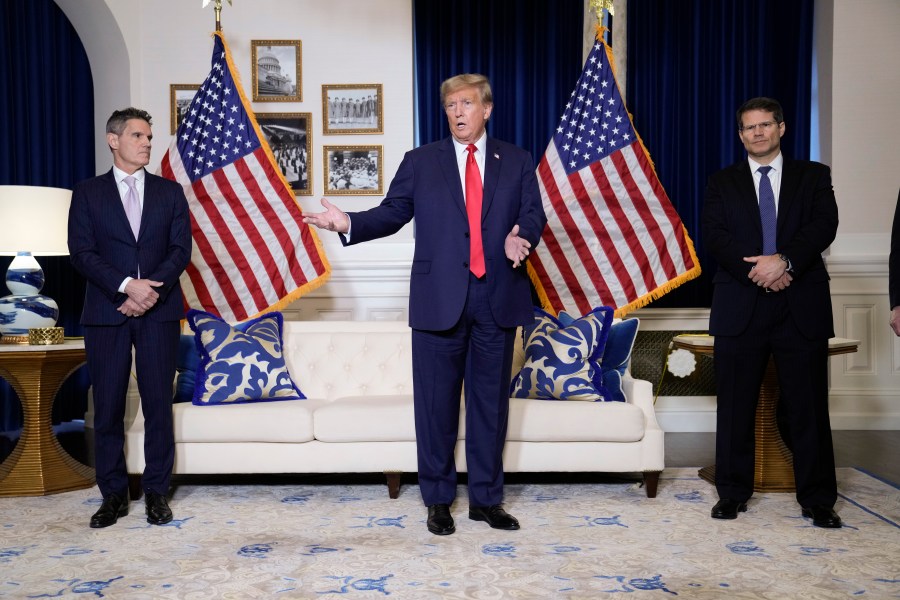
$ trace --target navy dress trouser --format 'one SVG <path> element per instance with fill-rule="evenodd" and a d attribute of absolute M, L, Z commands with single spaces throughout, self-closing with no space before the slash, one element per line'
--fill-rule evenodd
<path fill-rule="evenodd" d="M 501 328 L 496 324 L 491 311 L 486 280 L 470 276 L 466 304 L 459 322 L 448 331 L 412 330 L 414 405 L 418 460 L 418 479 L 424 505 L 451 504 L 456 496 L 457 474 L 454 453 L 458 437 L 460 402 L 464 382 L 466 409 L 465 439 L 469 503 L 473 506 L 488 506 L 502 503 L 504 478 L 502 456 L 508 425 L 510 375 L 515 336 L 515 328 Z"/>

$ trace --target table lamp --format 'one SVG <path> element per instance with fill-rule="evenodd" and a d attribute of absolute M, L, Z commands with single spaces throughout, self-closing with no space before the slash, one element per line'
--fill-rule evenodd
<path fill-rule="evenodd" d="M 43 271 L 34 256 L 68 255 L 67 225 L 71 194 L 70 190 L 58 188 L 30 186 L 10 186 L 0 185 L 0 255 L 15 256 L 6 272 L 6 284 L 11 294 L 0 299 L 0 343 L 28 343 L 28 329 L 54 327 L 59 317 L 59 308 L 55 301 L 39 293 L 44 283 Z"/>

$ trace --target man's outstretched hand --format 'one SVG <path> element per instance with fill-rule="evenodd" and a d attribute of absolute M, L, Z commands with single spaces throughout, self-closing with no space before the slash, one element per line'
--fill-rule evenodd
<path fill-rule="evenodd" d="M 321 204 L 326 209 L 324 212 L 316 213 L 303 212 L 302 215 L 304 223 L 313 225 L 319 228 L 340 233 L 347 233 L 349 230 L 350 223 L 347 215 L 326 199 L 322 197 Z"/>
<path fill-rule="evenodd" d="M 504 245 L 506 257 L 513 262 L 513 267 L 517 268 L 525 261 L 529 254 L 531 246 L 531 243 L 526 239 L 518 236 L 519 226 L 516 224 L 508 235 L 506 236 Z"/>

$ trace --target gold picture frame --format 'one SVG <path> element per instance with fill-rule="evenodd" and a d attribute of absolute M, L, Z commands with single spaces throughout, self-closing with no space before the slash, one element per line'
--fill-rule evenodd
<path fill-rule="evenodd" d="M 312 133 L 311 129 L 312 113 L 275 113 L 257 112 L 256 117 L 261 131 L 273 154 L 275 160 L 296 196 L 313 194 L 311 181 L 312 165 Z"/>
<path fill-rule="evenodd" d="M 262 102 L 302 102 L 302 44 L 300 40 L 251 40 L 251 56 L 252 90 L 253 101 Z"/>
<path fill-rule="evenodd" d="M 349 134 L 383 134 L 383 84 L 322 84 L 323 135 Z"/>
<path fill-rule="evenodd" d="M 323 147 L 324 182 L 324 195 L 384 195 L 383 171 L 383 145 L 333 145 Z"/>
<path fill-rule="evenodd" d="M 175 134 L 192 100 L 201 86 L 200 84 L 170 84 L 170 130 L 171 136 Z"/>

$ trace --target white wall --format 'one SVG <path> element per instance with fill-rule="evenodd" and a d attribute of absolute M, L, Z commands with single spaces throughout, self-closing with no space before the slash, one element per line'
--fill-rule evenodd
<path fill-rule="evenodd" d="M 900 342 L 888 330 L 887 257 L 891 218 L 900 182 L 900 124 L 896 108 L 900 90 L 900 3 L 896 0 L 817 0 L 816 22 L 823 163 L 831 164 L 842 223 L 828 257 L 837 335 L 861 340 L 859 353 L 831 358 L 831 408 L 834 427 L 900 429 Z M 412 9 L 410 0 L 237 0 L 223 8 L 223 29 L 249 98 L 251 78 L 250 39 L 301 39 L 303 51 L 303 102 L 294 103 L 253 103 L 256 111 L 313 113 L 313 197 L 300 197 L 303 208 L 314 208 L 322 191 L 321 147 L 326 144 L 383 144 L 386 184 L 413 143 Z M 129 104 L 145 108 L 155 116 L 155 149 L 151 169 L 155 169 L 169 143 L 169 83 L 200 83 L 209 71 L 214 23 L 213 9 L 200 9 L 200 0 L 56 0 L 80 34 L 91 62 L 95 86 L 98 171 L 109 165 L 109 155 L 99 131 L 111 111 Z M 341 248 L 334 234 L 322 236 L 333 271 L 330 282 L 286 309 L 287 319 L 405 319 L 413 233 L 410 225 L 394 237 L 357 247 Z M 384 135 L 322 136 L 321 85 L 327 83 L 383 83 L 385 96 Z M 657 405 L 661 422 L 666 430 L 707 431 L 714 429 L 715 398 L 662 398 Z M 638 311 L 644 329 L 675 330 L 705 329 L 708 311 L 649 309 Z M 379 197 L 342 197 L 335 200 L 344 209 L 355 210 L 377 204 Z"/>

